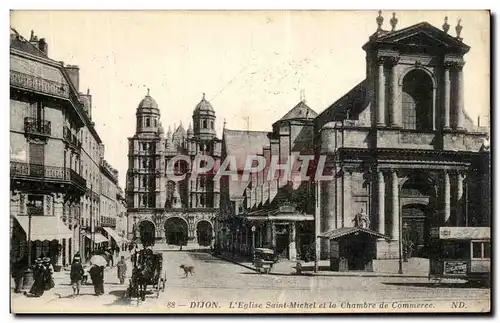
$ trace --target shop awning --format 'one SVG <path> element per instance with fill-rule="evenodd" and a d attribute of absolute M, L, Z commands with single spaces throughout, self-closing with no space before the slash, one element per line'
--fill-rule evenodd
<path fill-rule="evenodd" d="M 64 224 L 61 220 L 54 216 L 31 216 L 31 240 L 34 241 L 38 240 L 42 241 L 46 240 L 50 241 L 53 240 L 68 239 L 73 237 L 73 233 Z M 15 217 L 18 222 L 25 232 L 28 236 L 29 228 L 29 217 L 27 216 L 19 215 Z"/>
<path fill-rule="evenodd" d="M 382 234 L 375 231 L 370 230 L 370 229 L 358 227 L 343 227 L 341 228 L 335 229 L 331 231 L 326 232 L 319 235 L 320 238 L 335 239 L 350 235 L 362 233 L 370 235 L 378 238 L 389 239 L 391 239 L 387 236 Z"/>
<path fill-rule="evenodd" d="M 88 234 L 85 236 L 91 240 L 92 240 L 96 243 L 99 243 L 106 242 L 109 240 L 101 234 L 99 233 L 95 233 L 93 234 Z"/>
<path fill-rule="evenodd" d="M 114 239 L 116 243 L 121 243 L 123 240 L 123 238 L 118 235 L 118 233 L 111 228 L 107 227 L 103 227 L 104 230 L 108 233 L 108 237 L 110 237 Z"/>

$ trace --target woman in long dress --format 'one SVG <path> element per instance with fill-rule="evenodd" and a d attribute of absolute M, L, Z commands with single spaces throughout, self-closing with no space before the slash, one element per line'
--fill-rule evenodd
<path fill-rule="evenodd" d="M 40 258 L 35 261 L 35 265 L 33 269 L 34 282 L 29 292 L 31 294 L 36 297 L 39 297 L 43 295 L 45 290 L 46 275 L 46 269 L 42 262 L 42 258 L 41 260 Z"/>
<path fill-rule="evenodd" d="M 98 296 L 104 294 L 104 286 L 103 288 L 104 282 L 104 267 L 95 265 L 90 269 L 89 273 L 91 277 L 94 288 L 94 289 L 96 296 Z"/>

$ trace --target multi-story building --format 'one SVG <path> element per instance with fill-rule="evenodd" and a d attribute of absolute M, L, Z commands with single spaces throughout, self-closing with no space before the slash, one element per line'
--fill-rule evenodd
<path fill-rule="evenodd" d="M 123 191 L 121 187 L 117 185 L 116 204 L 117 215 L 116 224 L 116 228 L 115 230 L 118 234 L 121 239 L 121 243 L 120 247 L 121 249 L 125 248 L 128 241 L 127 236 L 127 227 L 128 223 L 127 210 L 127 205 L 125 196 Z"/>
<path fill-rule="evenodd" d="M 314 243 L 314 203 L 313 188 L 308 181 L 298 180 L 296 169 L 291 171 L 288 180 L 283 180 L 278 172 L 269 179 L 272 160 L 277 160 L 281 164 L 286 164 L 291 154 L 314 156 L 313 120 L 318 115 L 302 99 L 297 105 L 272 125 L 272 131 L 223 130 L 222 159 L 232 156 L 236 158 L 238 174 L 238 180 L 232 180 L 229 175 L 221 178 L 222 187 L 220 224 L 221 228 L 219 241 L 224 249 L 235 249 L 241 253 L 251 253 L 252 245 L 272 248 L 285 258 L 295 259 L 298 252 Z M 267 162 L 262 172 L 248 174 L 247 180 L 243 176 L 248 157 L 253 155 L 260 156 Z M 299 195 L 307 201 L 301 205 L 293 205 L 294 199 Z M 306 198 L 307 194 L 311 195 L 311 199 Z"/>
<path fill-rule="evenodd" d="M 100 214 L 101 188 L 101 167 L 104 155 L 104 146 L 92 121 L 92 97 L 89 90 L 85 93 L 79 92 L 79 66 L 69 65 L 50 59 L 47 54 L 48 45 L 43 38 L 39 39 L 32 33 L 30 40 L 26 40 L 14 30 L 11 30 L 11 68 L 10 72 L 11 88 L 11 209 L 13 248 L 13 260 L 27 256 L 26 243 L 29 235 L 28 214 L 32 214 L 32 258 L 44 255 L 51 257 L 57 268 L 68 264 L 78 250 L 86 260 L 94 246 L 108 241 L 101 233 L 102 222 Z M 105 206 L 111 205 L 111 214 L 116 217 L 116 203 L 106 201 Z M 106 197 L 110 194 L 111 198 L 116 200 L 116 180 L 111 192 L 106 192 Z M 113 173 L 112 177 L 119 176 Z M 107 223 L 113 221 L 106 219 Z"/>
<path fill-rule="evenodd" d="M 77 89 L 71 79 L 70 74 L 61 62 L 56 62 L 48 57 L 48 46 L 43 38 L 39 39 L 32 32 L 30 40 L 25 39 L 11 28 L 10 49 L 10 107 L 11 191 L 11 214 L 12 260 L 25 259 L 28 263 L 28 240 L 31 240 L 31 264 L 36 257 L 49 256 L 57 271 L 70 260 L 72 253 L 78 249 L 78 238 L 80 213 L 80 202 L 86 191 L 87 181 L 81 175 L 81 163 L 82 147 L 79 135 L 88 120 Z"/>
<path fill-rule="evenodd" d="M 173 133 L 169 130 L 166 135 L 160 121 L 160 111 L 156 102 L 148 93 L 138 106 L 136 114 L 137 119 L 136 134 L 129 139 L 129 165 L 126 190 L 129 240 L 135 237 L 145 241 L 153 241 L 162 238 L 166 243 L 176 245 L 192 243 L 208 246 L 212 243 L 214 220 L 218 213 L 220 196 L 219 182 L 213 180 L 213 173 L 195 176 L 189 170 L 197 157 L 209 155 L 217 162 L 220 157 L 220 141 L 216 136 L 214 125 L 216 118 L 214 109 L 204 96 L 195 108 L 193 114 L 193 126 L 186 131 L 182 125 L 174 129 Z M 186 177 L 181 182 L 168 179 L 169 170 L 172 174 L 187 173 Z M 180 155 L 185 156 L 185 161 L 173 162 L 173 158 Z"/>
<path fill-rule="evenodd" d="M 119 214 L 118 206 L 119 202 L 118 198 L 119 196 L 118 171 L 111 166 L 106 160 L 102 159 L 101 162 L 101 178 L 100 209 L 100 214 L 99 218 L 98 231 L 108 239 L 107 243 L 107 247 L 110 247 L 114 250 L 117 246 L 121 247 L 123 240 L 117 231 L 117 224 L 122 214 Z"/>
<path fill-rule="evenodd" d="M 331 175 L 331 180 L 311 182 L 312 193 L 298 194 L 301 198 L 295 203 L 290 203 L 300 186 L 280 190 L 278 185 L 277 197 L 284 195 L 279 206 L 296 221 L 280 221 L 280 229 L 273 224 L 267 238 L 260 239 L 278 249 L 285 249 L 291 259 L 294 254 L 292 241 L 299 238 L 293 224 L 309 212 L 293 212 L 301 201 L 314 199 L 315 231 L 323 239 L 317 244 L 322 258 L 332 258 L 332 267 L 339 266 L 339 259 L 345 258 L 349 269 L 376 269 L 383 260 L 385 266 L 397 266 L 403 246 L 413 244 L 412 256 L 427 257 L 432 226 L 490 226 L 491 198 L 489 172 L 488 134 L 483 127 L 476 126 L 467 114 L 464 104 L 464 56 L 470 49 L 460 38 L 461 26 L 457 26 L 457 36 L 448 35 L 449 26 L 445 23 L 442 30 L 424 22 L 400 30 L 396 30 L 397 19 L 391 19 L 392 31 L 382 30 L 383 16 L 377 18 L 378 28 L 363 47 L 366 53 L 366 78 L 324 111 L 299 128 L 307 130 L 293 133 L 294 122 L 281 120 L 273 126 L 273 134 L 266 139 L 263 134 L 247 135 L 243 132 L 225 131 L 223 138 L 223 154 L 234 154 L 233 150 L 244 143 L 246 138 L 261 137 L 255 140 L 266 144 L 248 150 L 256 150 L 266 156 L 266 149 L 285 158 L 295 148 L 294 139 L 313 144 L 316 160 L 323 155 L 326 161 L 322 174 Z M 271 221 L 278 215 L 266 205 L 275 193 L 266 193 L 258 174 L 249 181 L 223 191 L 222 220 L 241 212 L 245 220 L 227 227 L 230 248 L 238 247 L 246 239 L 241 232 L 250 232 L 248 226 Z M 240 212 L 233 207 L 237 202 L 247 206 Z"/>

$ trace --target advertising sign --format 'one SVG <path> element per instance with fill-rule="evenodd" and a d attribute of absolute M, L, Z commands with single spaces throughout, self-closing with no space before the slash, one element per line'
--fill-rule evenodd
<path fill-rule="evenodd" d="M 444 263 L 444 274 L 463 275 L 467 274 L 467 262 L 461 261 L 447 261 L 445 262 Z"/>

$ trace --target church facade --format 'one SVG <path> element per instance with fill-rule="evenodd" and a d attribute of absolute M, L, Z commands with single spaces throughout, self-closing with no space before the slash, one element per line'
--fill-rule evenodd
<path fill-rule="evenodd" d="M 316 161 L 322 156 L 326 161 L 323 174 L 332 175 L 334 180 L 310 181 L 306 199 L 314 201 L 313 210 L 306 208 L 299 212 L 296 208 L 281 222 L 269 206 L 284 189 L 277 186 L 278 193 L 265 191 L 263 199 L 259 187 L 274 187 L 257 176 L 245 184 L 246 192 L 240 188 L 230 189 L 222 198 L 222 219 L 227 223 L 222 245 L 230 250 L 244 242 L 247 248 L 265 246 L 276 247 L 277 224 L 282 225 L 286 243 L 282 245 L 284 255 L 289 259 L 302 258 L 296 224 L 318 218 L 312 231 L 321 237 L 316 245 L 317 253 L 322 259 L 347 257 L 350 269 L 367 269 L 365 260 L 369 258 L 369 267 L 376 266 L 379 260 L 397 261 L 406 245 L 413 245 L 412 256 L 427 258 L 431 227 L 443 226 L 465 226 L 490 227 L 491 199 L 489 168 L 488 133 L 473 122 L 466 112 L 464 105 L 464 56 L 470 49 L 460 37 L 461 25 L 456 26 L 456 37 L 448 34 L 450 26 L 445 22 L 442 30 L 424 22 L 400 30 L 396 30 L 397 18 L 390 19 L 392 30 L 382 30 L 383 18 L 380 14 L 376 20 L 379 27 L 362 48 L 366 53 L 366 77 L 346 94 L 311 120 L 311 131 L 302 133 L 313 148 Z M 286 155 L 296 147 L 291 130 L 296 121 L 281 119 L 273 125 L 273 131 L 264 136 L 258 151 L 265 156 L 268 149 L 272 154 Z M 230 143 L 235 131 L 226 131 L 223 144 L 223 153 L 236 145 Z M 276 207 L 288 208 L 296 188 L 292 188 Z M 238 203 L 247 206 L 236 212 Z M 341 245 L 330 242 L 339 239 L 343 241 Z M 368 236 L 365 242 L 357 236 Z M 245 141 L 245 134 L 241 133 L 241 142 Z M 273 152 L 273 141 L 277 145 Z"/>
<path fill-rule="evenodd" d="M 214 124 L 216 120 L 215 111 L 204 95 L 193 111 L 193 122 L 186 131 L 181 123 L 172 133 L 171 128 L 165 133 L 160 121 L 160 111 L 156 102 L 150 95 L 149 92 L 140 103 L 136 111 L 137 122 L 135 135 L 129 138 L 129 164 L 126 193 L 127 197 L 128 231 L 128 239 L 137 239 L 147 244 L 160 240 L 170 245 L 197 244 L 203 246 L 211 246 L 214 234 L 214 221 L 218 214 L 220 189 L 218 183 L 213 180 L 213 174 L 192 175 L 191 166 L 199 156 L 211 156 L 216 162 L 220 157 L 220 141 L 216 136 Z M 173 179 L 167 174 L 184 174 L 185 178 L 179 181 Z M 175 160 L 175 156 L 184 156 L 182 160 Z"/>

